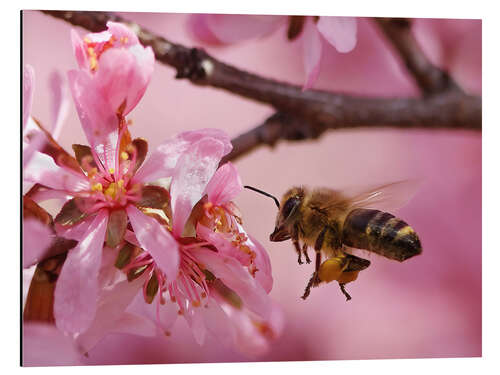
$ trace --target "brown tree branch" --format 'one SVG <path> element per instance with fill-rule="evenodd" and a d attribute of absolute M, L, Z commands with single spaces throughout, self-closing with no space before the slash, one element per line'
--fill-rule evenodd
<path fill-rule="evenodd" d="M 434 95 L 423 98 L 379 98 L 355 96 L 316 90 L 303 91 L 301 87 L 265 78 L 236 68 L 215 59 L 202 50 L 173 43 L 117 15 L 98 12 L 46 11 L 43 12 L 94 32 L 104 30 L 106 22 L 110 20 L 128 24 L 137 34 L 142 43 L 152 47 L 157 60 L 176 69 L 178 78 L 186 78 L 198 85 L 217 87 L 250 99 L 271 105 L 278 111 L 295 117 L 307 127 L 318 129 L 334 129 L 346 127 L 376 127 L 385 126 L 411 128 L 481 129 L 481 98 L 464 94 L 458 90 L 448 90 L 439 95 Z M 422 77 L 435 70 L 419 60 L 421 64 L 407 63 L 417 72 L 422 72 Z M 422 78 L 422 87 L 429 87 L 425 92 L 435 92 L 434 84 L 435 78 L 427 80 Z"/>
<path fill-rule="evenodd" d="M 444 91 L 451 90 L 462 91 L 459 87 L 446 72 L 433 65 L 428 59 L 420 47 L 411 31 L 411 20 L 402 18 L 373 18 L 388 40 L 392 45 L 403 61 L 409 73 L 414 77 L 417 84 L 424 94 L 428 95 L 440 93 Z"/>

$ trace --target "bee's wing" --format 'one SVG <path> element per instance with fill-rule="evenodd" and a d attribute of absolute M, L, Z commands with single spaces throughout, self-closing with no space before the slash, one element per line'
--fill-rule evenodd
<path fill-rule="evenodd" d="M 343 191 L 343 193 L 347 198 L 352 209 L 357 208 L 361 208 L 376 209 L 389 212 L 400 208 L 407 204 L 410 199 L 415 195 L 421 184 L 420 180 L 405 180 L 369 188 L 361 192 L 347 191 Z"/>

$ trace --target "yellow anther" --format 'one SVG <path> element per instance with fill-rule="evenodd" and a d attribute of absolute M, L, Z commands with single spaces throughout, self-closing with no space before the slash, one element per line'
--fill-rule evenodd
<path fill-rule="evenodd" d="M 115 182 L 111 183 L 110 183 L 108 187 L 105 191 L 104 194 L 107 196 L 112 197 L 110 198 L 115 198 L 116 196 L 117 191 L 117 187 Z"/>
<path fill-rule="evenodd" d="M 89 57 L 90 69 L 93 71 L 97 70 L 98 65 L 97 56 L 93 47 L 88 47 L 87 50 Z"/>
<path fill-rule="evenodd" d="M 109 172 L 110 174 L 114 174 L 115 171 L 114 168 L 109 168 Z"/>
<path fill-rule="evenodd" d="M 126 44 L 128 41 L 128 37 L 122 36 L 120 39 L 120 41 L 122 44 Z"/>
<path fill-rule="evenodd" d="M 102 191 L 103 187 L 101 183 L 97 183 L 93 185 L 92 185 L 91 189 L 93 190 L 91 191 Z"/>
<path fill-rule="evenodd" d="M 124 180 L 122 179 L 120 179 L 117 183 L 117 184 L 119 188 L 123 188 L 124 184 Z"/>
<path fill-rule="evenodd" d="M 128 153 L 124 151 L 122 151 L 120 155 L 122 160 L 128 160 L 129 158 Z"/>
<path fill-rule="evenodd" d="M 88 37 L 84 37 L 83 41 L 88 44 L 92 43 L 91 42 L 91 41 Z"/>

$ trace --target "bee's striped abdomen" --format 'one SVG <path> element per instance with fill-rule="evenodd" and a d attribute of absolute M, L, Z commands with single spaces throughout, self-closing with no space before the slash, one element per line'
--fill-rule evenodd
<path fill-rule="evenodd" d="M 422 252 L 420 241 L 417 235 L 411 227 L 405 222 L 395 217 L 391 214 L 377 210 L 369 209 L 355 209 L 349 213 L 345 220 L 343 227 L 342 239 L 344 244 L 351 247 L 368 250 L 394 260 L 403 261 Z"/>

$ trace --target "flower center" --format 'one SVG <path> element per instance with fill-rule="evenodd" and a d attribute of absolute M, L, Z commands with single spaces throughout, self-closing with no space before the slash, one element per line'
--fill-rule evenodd
<path fill-rule="evenodd" d="M 248 238 L 245 233 L 240 231 L 241 219 L 228 210 L 226 207 L 214 205 L 213 203 L 208 202 L 203 205 L 204 211 L 204 215 L 200 220 L 201 224 L 223 235 L 231 244 L 234 247 L 240 251 L 239 259 L 244 261 L 245 265 L 249 267 L 250 274 L 254 275 L 257 270 L 254 264 L 254 259 L 256 258 L 256 254 L 247 244 Z"/>
<path fill-rule="evenodd" d="M 191 306 L 197 308 L 206 305 L 202 302 L 206 300 L 209 294 L 209 288 L 208 284 L 212 281 L 213 276 L 198 263 L 195 257 L 196 249 L 210 245 L 206 242 L 200 242 L 192 238 L 184 238 L 183 241 L 187 244 L 180 244 L 180 254 L 181 258 L 178 276 L 175 280 L 167 280 L 166 276 L 157 266 L 150 254 L 146 252 L 142 252 L 121 269 L 126 274 L 129 281 L 133 280 L 144 274 L 149 275 L 143 285 L 143 296 L 146 303 L 151 304 L 156 299 L 157 324 L 161 327 L 162 323 L 159 317 L 159 311 L 160 305 L 165 305 L 167 298 L 178 306 L 177 315 L 184 315 L 187 309 Z M 129 250 L 126 245 L 123 250 Z M 168 330 L 164 329 L 165 333 L 168 334 Z"/>
<path fill-rule="evenodd" d="M 86 48 L 87 55 L 89 59 L 90 68 L 93 73 L 98 69 L 98 61 L 100 57 L 104 52 L 110 48 L 112 48 L 116 39 L 112 34 L 109 39 L 103 42 L 93 42 L 88 37 L 84 38 L 84 41 Z"/>

